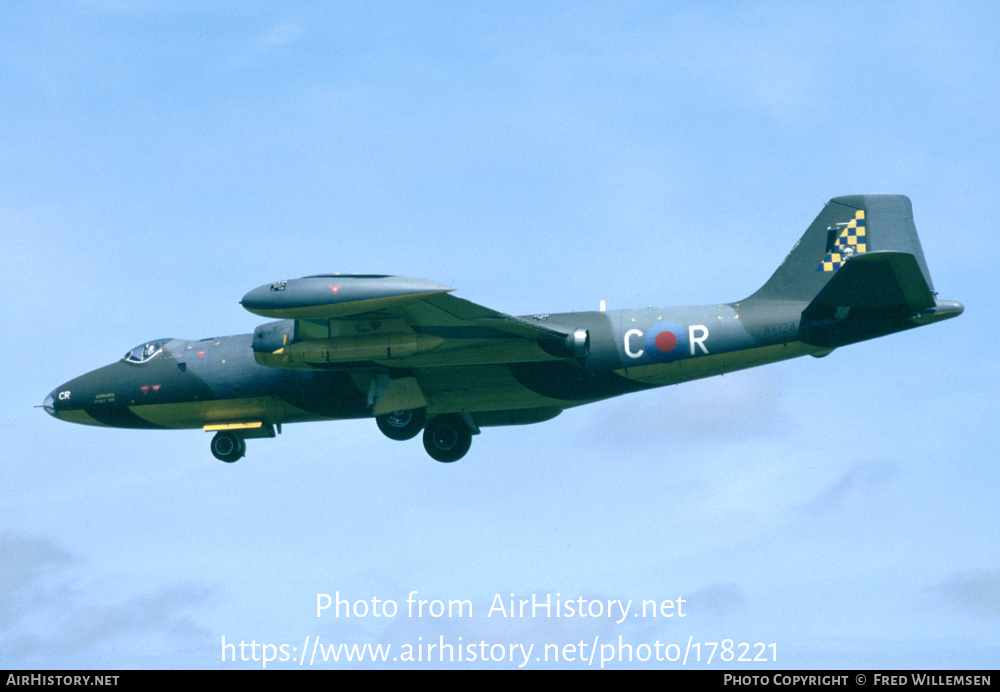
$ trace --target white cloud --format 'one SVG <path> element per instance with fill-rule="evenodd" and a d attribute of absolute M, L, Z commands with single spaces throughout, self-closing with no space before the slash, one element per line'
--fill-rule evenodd
<path fill-rule="evenodd" d="M 3 569 L 0 574 L 0 622 L 3 626 L 0 643 L 5 664 L 12 667 L 79 667 L 81 659 L 92 662 L 108 645 L 120 651 L 123 638 L 129 650 L 150 650 L 137 642 L 165 642 L 169 650 L 191 639 L 204 636 L 203 630 L 188 617 L 187 610 L 204 603 L 209 594 L 209 588 L 189 583 L 162 586 L 153 592 L 122 599 L 114 592 L 109 603 L 105 594 L 80 593 L 78 569 L 90 569 L 86 562 L 71 556 L 51 540 L 8 536 L 0 537 L 0 553 L 3 557 Z"/>
<path fill-rule="evenodd" d="M 1000 571 L 971 574 L 957 575 L 940 586 L 940 590 L 944 592 L 952 601 L 962 609 L 975 615 L 995 618 L 1000 616 Z"/>

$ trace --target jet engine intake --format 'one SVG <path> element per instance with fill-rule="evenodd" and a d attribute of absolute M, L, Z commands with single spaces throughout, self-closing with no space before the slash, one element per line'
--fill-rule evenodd
<path fill-rule="evenodd" d="M 266 323 L 257 327 L 254 332 L 252 342 L 252 350 L 257 353 L 271 353 L 296 341 L 296 320 L 286 319 L 273 322 Z"/>
<path fill-rule="evenodd" d="M 589 334 L 587 330 L 583 329 L 576 329 L 571 335 L 567 336 L 565 341 L 567 349 L 571 352 L 574 357 L 582 358 L 587 356 L 589 352 Z"/>

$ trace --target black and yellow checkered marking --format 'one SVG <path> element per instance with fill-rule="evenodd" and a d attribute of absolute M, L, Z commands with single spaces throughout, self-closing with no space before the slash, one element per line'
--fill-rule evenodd
<path fill-rule="evenodd" d="M 867 243 L 865 210 L 856 210 L 855 216 L 837 236 L 832 248 L 828 251 L 820 265 L 817 267 L 817 271 L 830 272 L 837 270 L 852 256 L 856 254 L 864 254 L 867 250 Z"/>

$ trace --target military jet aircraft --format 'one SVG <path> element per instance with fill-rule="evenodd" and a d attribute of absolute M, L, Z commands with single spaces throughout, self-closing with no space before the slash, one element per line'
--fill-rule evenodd
<path fill-rule="evenodd" d="M 482 427 L 536 423 L 551 419 L 565 409 L 632 392 L 712 376 L 805 355 L 821 357 L 842 346 L 958 316 L 964 306 L 937 298 L 913 222 L 910 200 L 899 195 L 855 195 L 830 200 L 771 278 L 751 296 L 736 302 L 701 306 L 510 316 L 451 295 L 453 288 L 429 280 L 380 275 L 326 274 L 266 284 L 247 293 L 240 302 L 251 313 L 273 319 L 250 334 L 197 340 L 157 338 L 135 346 L 117 362 L 71 380 L 49 393 L 43 409 L 60 420 L 99 426 L 156 429 L 200 428 L 215 433 L 210 446 L 214 457 L 232 463 L 245 455 L 247 439 L 275 437 L 285 423 L 371 417 L 388 438 L 405 441 L 421 433 L 427 454 L 441 463 L 463 458 Z"/>

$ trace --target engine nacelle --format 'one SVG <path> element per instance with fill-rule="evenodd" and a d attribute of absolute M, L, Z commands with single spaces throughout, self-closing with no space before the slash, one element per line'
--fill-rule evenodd
<path fill-rule="evenodd" d="M 567 334 L 562 341 L 544 339 L 538 341 L 538 345 L 547 353 L 558 358 L 585 358 L 589 353 L 589 332 L 585 329 L 568 329 L 561 326 L 555 328 Z M 554 328 L 550 324 L 548 328 Z"/>
<path fill-rule="evenodd" d="M 273 352 L 273 356 L 280 356 L 292 362 L 323 363 L 399 358 L 429 351 L 441 345 L 445 340 L 436 336 L 403 332 L 399 333 L 378 333 L 338 337 L 323 339 L 311 339 L 291 344 Z"/>
<path fill-rule="evenodd" d="M 268 323 L 258 326 L 254 331 L 252 342 L 252 348 L 255 353 L 272 353 L 295 342 L 296 326 L 295 320 L 288 319 Z"/>

